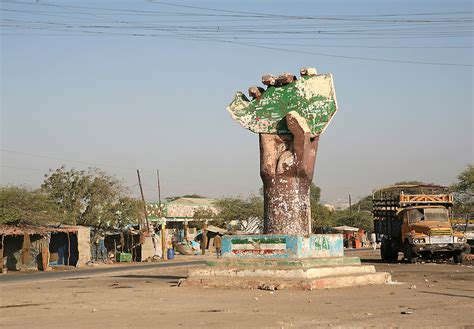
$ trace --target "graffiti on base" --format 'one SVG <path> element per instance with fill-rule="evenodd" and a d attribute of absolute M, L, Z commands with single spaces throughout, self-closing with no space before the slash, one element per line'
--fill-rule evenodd
<path fill-rule="evenodd" d="M 314 244 L 315 250 L 330 250 L 330 246 L 328 238 L 325 236 L 316 236 L 314 242 L 315 240 Z"/>

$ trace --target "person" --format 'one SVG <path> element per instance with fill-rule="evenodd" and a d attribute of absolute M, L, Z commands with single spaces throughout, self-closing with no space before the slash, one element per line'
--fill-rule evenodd
<path fill-rule="evenodd" d="M 220 258 L 222 254 L 221 249 L 222 244 L 222 240 L 220 234 L 218 233 L 214 238 L 214 245 L 216 250 L 216 254 L 217 258 Z"/>
<path fill-rule="evenodd" d="M 105 243 L 105 232 L 101 231 L 98 238 L 98 243 L 99 253 L 102 261 L 105 262 L 107 261 L 108 257 L 107 248 L 106 250 Z"/>
<path fill-rule="evenodd" d="M 375 232 L 372 232 L 370 238 L 370 239 L 372 246 L 373 250 L 376 250 L 376 236 Z"/>
<path fill-rule="evenodd" d="M 367 247 L 367 232 L 363 230 L 362 229 L 361 236 L 361 243 L 363 248 Z"/>

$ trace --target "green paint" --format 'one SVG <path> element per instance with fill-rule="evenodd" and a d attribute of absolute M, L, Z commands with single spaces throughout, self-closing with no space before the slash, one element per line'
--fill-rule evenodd
<path fill-rule="evenodd" d="M 329 244 L 329 240 L 325 237 L 324 236 L 320 236 L 316 238 L 315 239 L 315 250 L 329 250 L 330 248 Z"/>
<path fill-rule="evenodd" d="M 321 134 L 337 110 L 337 103 L 331 74 L 323 74 L 310 77 L 303 77 L 299 80 L 293 83 L 280 87 L 270 87 L 265 91 L 260 99 L 249 101 L 247 97 L 241 92 L 237 92 L 232 102 L 227 108 L 233 118 L 246 128 L 257 133 L 267 133 L 290 134 L 286 122 L 285 117 L 290 111 L 295 111 L 305 118 L 313 135 Z"/>

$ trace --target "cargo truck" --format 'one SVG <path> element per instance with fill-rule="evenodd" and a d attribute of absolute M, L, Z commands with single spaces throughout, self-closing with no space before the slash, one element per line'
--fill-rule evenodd
<path fill-rule="evenodd" d="M 470 248 L 463 233 L 454 231 L 449 220 L 450 212 L 453 205 L 453 197 L 445 186 L 429 185 L 406 185 L 390 186 L 374 191 L 372 199 L 373 207 L 374 227 L 377 239 L 381 244 L 381 258 L 385 261 L 394 262 L 398 260 L 399 251 L 403 253 L 406 261 L 412 263 L 420 259 L 436 259 L 452 257 L 455 263 L 462 263 L 463 253 L 469 253 Z"/>

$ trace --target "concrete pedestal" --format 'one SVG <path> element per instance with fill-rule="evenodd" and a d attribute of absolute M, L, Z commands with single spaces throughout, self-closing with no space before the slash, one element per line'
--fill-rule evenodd
<path fill-rule="evenodd" d="M 338 257 L 343 257 L 343 239 L 341 234 L 315 234 L 307 237 L 296 235 L 270 235 L 246 235 L 224 236 L 222 239 L 222 254 L 224 258 L 248 258 L 265 259 L 290 258 L 294 259 L 309 258 Z"/>
<path fill-rule="evenodd" d="M 215 288 L 244 288 L 272 290 L 289 288 L 310 290 L 315 289 L 334 288 L 388 283 L 391 279 L 389 273 L 376 273 L 374 266 L 370 265 L 361 265 L 359 257 L 343 257 L 342 235 L 338 234 L 314 235 L 307 237 L 292 235 L 255 235 L 223 236 L 222 241 L 223 258 L 216 260 L 208 261 L 205 268 L 190 269 L 189 276 L 181 285 Z"/>

